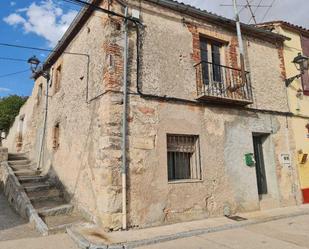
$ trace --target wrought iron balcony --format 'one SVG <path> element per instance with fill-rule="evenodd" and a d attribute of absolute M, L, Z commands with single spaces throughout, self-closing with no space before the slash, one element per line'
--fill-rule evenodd
<path fill-rule="evenodd" d="M 204 100 L 218 102 L 222 102 L 240 105 L 247 105 L 253 103 L 252 90 L 250 78 L 250 73 L 246 71 L 245 72 L 244 76 L 242 76 L 242 70 L 233 68 L 227 66 L 219 65 L 210 62 L 202 61 L 195 65 L 197 82 L 197 94 L 199 100 Z"/>

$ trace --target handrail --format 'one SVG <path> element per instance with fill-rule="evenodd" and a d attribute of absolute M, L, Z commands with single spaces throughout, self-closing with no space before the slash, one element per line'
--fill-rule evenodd
<path fill-rule="evenodd" d="M 241 72 L 241 69 L 235 68 L 228 66 L 223 65 L 210 62 L 206 61 L 202 61 L 204 60 L 200 61 L 200 62 L 193 65 L 195 67 L 196 67 L 203 63 L 211 64 L 217 66 L 218 66 L 229 69 Z M 246 74 L 247 72 L 247 74 L 251 72 L 247 71 L 245 71 Z"/>

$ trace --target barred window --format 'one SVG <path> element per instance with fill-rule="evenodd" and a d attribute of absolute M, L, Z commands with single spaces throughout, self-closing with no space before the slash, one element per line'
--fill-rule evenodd
<path fill-rule="evenodd" d="M 168 180 L 171 181 L 190 179 L 201 180 L 201 167 L 200 158 L 199 137 L 195 135 L 185 135 L 167 134 L 167 142 Z"/>

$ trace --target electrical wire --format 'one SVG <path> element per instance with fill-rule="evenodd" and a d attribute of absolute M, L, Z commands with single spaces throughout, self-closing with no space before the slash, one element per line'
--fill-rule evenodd
<path fill-rule="evenodd" d="M 17 62 L 27 62 L 27 60 L 16 58 L 4 57 L 0 57 L 0 60 L 12 61 Z"/>
<path fill-rule="evenodd" d="M 253 16 L 256 16 L 256 14 L 261 5 L 263 1 L 264 0 L 260 0 L 258 4 L 253 13 L 253 14 L 249 20 L 248 23 L 250 23 L 253 18 Z"/>
<path fill-rule="evenodd" d="M 275 0 L 273 0 L 270 6 L 267 10 L 262 19 L 261 21 L 262 23 L 268 14 L 270 10 L 273 6 L 273 5 L 275 2 Z"/>
<path fill-rule="evenodd" d="M 17 48 L 24 49 L 35 50 L 49 52 L 58 52 L 58 50 L 52 49 L 47 49 L 35 47 L 29 46 L 20 45 L 7 43 L 0 43 L 0 46 L 12 47 Z M 75 55 L 79 55 L 90 56 L 87 54 L 81 53 L 69 52 L 63 51 L 62 53 L 66 54 Z"/>
<path fill-rule="evenodd" d="M 19 71 L 12 73 L 1 75 L 0 74 L 0 78 L 8 77 L 11 76 L 24 73 L 30 71 L 30 69 L 25 70 Z"/>

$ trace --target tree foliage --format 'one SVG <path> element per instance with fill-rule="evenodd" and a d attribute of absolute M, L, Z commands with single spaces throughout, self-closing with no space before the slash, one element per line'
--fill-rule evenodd
<path fill-rule="evenodd" d="M 20 109 L 27 99 L 27 97 L 20 96 L 16 95 L 13 95 L 1 98 L 0 99 L 0 130 L 7 132 L 8 132 L 11 126 L 13 125 L 15 118 L 18 114 Z"/>

